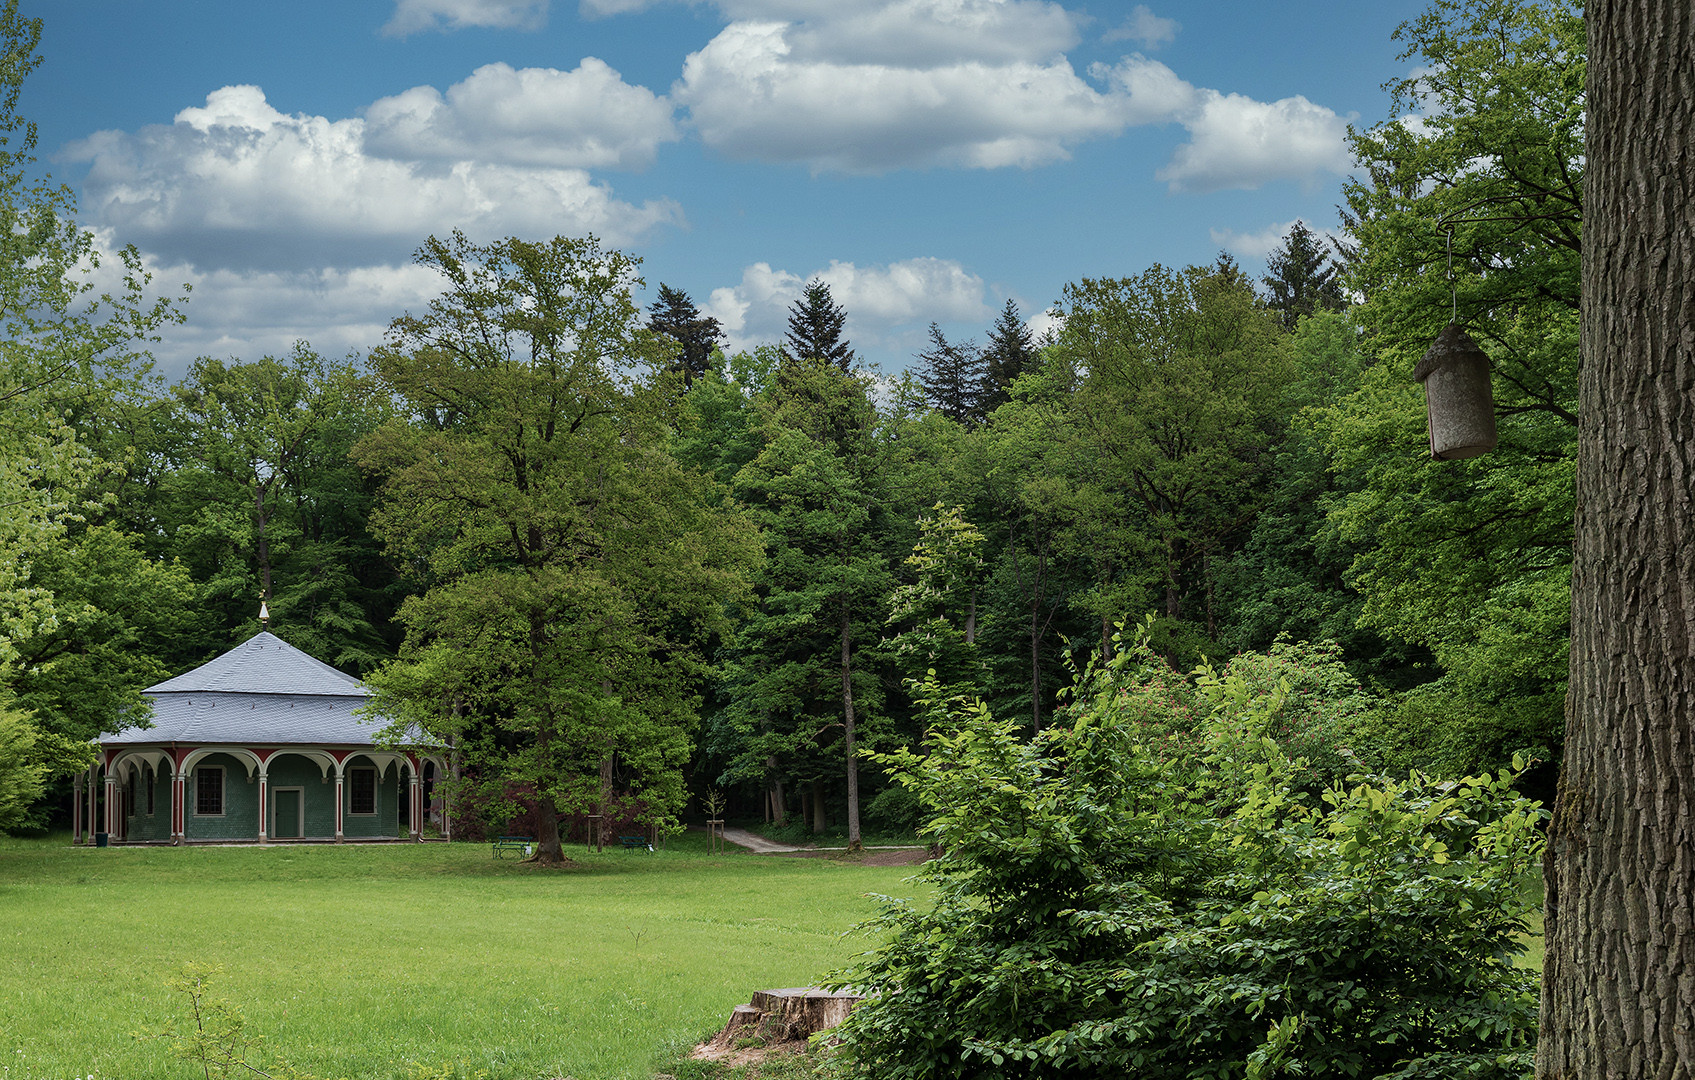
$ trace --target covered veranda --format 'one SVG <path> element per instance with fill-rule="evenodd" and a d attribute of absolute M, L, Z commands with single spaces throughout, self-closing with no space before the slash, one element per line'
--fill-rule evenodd
<path fill-rule="evenodd" d="M 451 810 L 435 789 L 447 772 L 447 758 L 431 746 L 387 747 L 376 744 L 380 721 L 357 714 L 370 697 L 362 683 L 263 631 L 255 637 L 198 668 L 144 690 L 153 705 L 152 725 L 101 736 L 99 760 L 78 781 L 73 824 L 76 843 L 94 843 L 102 833 L 108 843 L 149 844 L 390 841 L 452 836 Z"/>

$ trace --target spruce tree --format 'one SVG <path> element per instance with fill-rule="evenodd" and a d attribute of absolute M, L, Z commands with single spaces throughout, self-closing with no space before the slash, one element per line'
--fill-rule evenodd
<path fill-rule="evenodd" d="M 923 363 L 917 379 L 932 407 L 952 420 L 963 424 L 976 423 L 982 419 L 981 405 L 986 378 L 983 356 L 973 340 L 951 344 L 935 322 L 930 325 L 930 348 L 916 356 Z"/>
<path fill-rule="evenodd" d="M 648 327 L 673 339 L 678 345 L 670 370 L 681 370 L 686 388 L 710 369 L 712 350 L 723 340 L 722 329 L 715 317 L 703 317 L 687 293 L 661 283 L 657 299 L 650 305 Z"/>
<path fill-rule="evenodd" d="M 985 417 L 997 407 L 1009 400 L 1008 386 L 1035 363 L 1038 351 L 1031 333 L 1014 300 L 1008 299 L 988 337 L 981 359 L 984 369 L 984 385 L 979 400 L 979 409 Z"/>
<path fill-rule="evenodd" d="M 1285 329 L 1293 332 L 1300 317 L 1318 310 L 1341 310 L 1346 302 L 1335 279 L 1338 267 L 1325 252 L 1322 241 L 1298 219 L 1278 247 L 1267 257 L 1268 272 L 1262 279 L 1269 292 L 1268 306 L 1277 311 Z"/>
<path fill-rule="evenodd" d="M 843 335 L 846 312 L 833 301 L 828 285 L 816 278 L 807 284 L 801 297 L 791 305 L 784 349 L 785 356 L 791 360 L 804 359 L 828 361 L 844 372 L 850 369 L 856 357 Z"/>

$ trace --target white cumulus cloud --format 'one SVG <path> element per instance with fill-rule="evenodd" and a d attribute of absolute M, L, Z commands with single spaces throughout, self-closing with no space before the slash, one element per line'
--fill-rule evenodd
<path fill-rule="evenodd" d="M 1126 40 L 1135 42 L 1147 49 L 1154 49 L 1175 39 L 1177 33 L 1181 28 L 1179 23 L 1174 20 L 1155 15 L 1146 5 L 1138 4 L 1133 8 L 1130 16 L 1124 23 L 1103 35 L 1102 40 L 1108 43 Z"/>
<path fill-rule="evenodd" d="M 367 120 L 283 114 L 272 107 L 257 86 L 231 86 L 209 95 L 205 106 L 181 110 L 172 125 L 97 134 L 68 149 L 70 158 L 91 163 L 84 185 L 84 214 L 168 262 L 189 262 L 203 269 L 242 266 L 293 270 L 403 262 L 426 234 L 459 228 L 476 237 L 595 233 L 613 244 L 627 244 L 660 225 L 681 222 L 681 209 L 668 199 L 636 205 L 619 200 L 581 169 L 472 160 L 408 160 L 373 155 L 366 147 Z"/>
<path fill-rule="evenodd" d="M 787 23 L 741 22 L 730 25 L 701 50 L 689 56 L 672 97 L 689 107 L 692 121 L 707 144 L 735 158 L 803 162 L 814 168 L 871 173 L 902 167 L 954 165 L 973 167 L 1034 166 L 1066 158 L 1071 144 L 1120 132 L 1126 122 L 1119 105 L 1078 77 L 1066 60 L 993 64 L 978 59 L 925 68 L 795 58 Z"/>
<path fill-rule="evenodd" d="M 804 164 L 816 172 L 880 173 L 899 168 L 1040 166 L 1067 159 L 1081 142 L 1117 136 L 1130 126 L 1177 123 L 1190 133 L 1158 175 L 1177 191 L 1211 191 L 1291 178 L 1311 183 L 1318 172 L 1346 170 L 1345 119 L 1300 95 L 1268 103 L 1192 85 L 1163 64 L 1138 54 L 1090 67 L 1085 79 L 1064 55 L 1077 40 L 1077 18 L 1056 5 L 1028 0 L 849 0 L 825 6 L 792 0 L 720 0 L 719 6 L 735 20 L 687 60 L 671 93 L 706 144 L 735 159 Z M 1177 25 L 1138 5 L 1127 24 L 1107 37 L 1133 38 L 1150 47 L 1171 39 Z"/>
<path fill-rule="evenodd" d="M 845 335 L 857 348 L 884 351 L 901 348 L 899 343 L 916 337 L 904 331 L 931 321 L 983 320 L 993 315 L 985 302 L 985 282 L 953 260 L 922 257 L 863 268 L 851 262 L 833 261 L 827 266 L 804 276 L 760 262 L 744 268 L 740 283 L 714 289 L 701 309 L 720 321 L 733 352 L 783 340 L 790 306 L 800 297 L 807 282 L 817 277 L 830 287 L 832 298 L 846 313 Z"/>
<path fill-rule="evenodd" d="M 402 37 L 425 30 L 455 30 L 475 27 L 501 29 L 536 30 L 545 24 L 550 0 L 396 0 L 394 12 L 382 29 L 385 35 Z"/>
<path fill-rule="evenodd" d="M 653 163 L 658 144 L 678 138 L 671 104 L 648 89 L 624 83 L 619 73 L 597 58 L 588 57 L 573 71 L 538 68 L 515 69 L 504 63 L 487 64 L 443 93 L 430 86 L 419 86 L 397 95 L 380 99 L 366 109 L 365 149 L 374 155 L 405 160 L 474 160 L 522 165 L 589 168 L 602 167 L 643 168 Z"/>
<path fill-rule="evenodd" d="M 1270 180 L 1285 179 L 1312 182 L 1317 171 L 1345 172 L 1353 163 L 1345 141 L 1348 119 L 1299 95 L 1267 103 L 1240 95 L 1201 90 L 1199 110 L 1183 119 L 1191 138 L 1156 175 L 1175 191 L 1204 192 L 1232 188 L 1255 188 Z"/>
<path fill-rule="evenodd" d="M 1223 228 L 1211 228 L 1209 234 L 1212 242 L 1242 258 L 1263 261 L 1271 251 L 1281 246 L 1286 236 L 1299 219 L 1292 219 L 1284 222 L 1269 224 L 1260 229 L 1244 232 Z M 1308 227 L 1326 246 L 1339 236 L 1335 230 L 1313 228 L 1309 222 Z"/>

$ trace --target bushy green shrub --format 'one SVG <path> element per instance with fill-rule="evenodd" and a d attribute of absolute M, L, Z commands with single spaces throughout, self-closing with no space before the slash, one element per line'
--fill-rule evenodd
<path fill-rule="evenodd" d="M 1030 742 L 979 705 L 930 699 L 929 755 L 877 754 L 930 810 L 925 833 L 946 851 L 926 871 L 938 888 L 926 908 L 891 901 L 880 925 L 888 938 L 839 979 L 870 997 L 841 1028 L 843 1067 L 852 1075 L 890 1080 L 939 1077 L 1518 1077 L 1530 1067 L 1536 1016 L 1536 976 L 1512 963 L 1525 922 L 1524 877 L 1538 856 L 1537 808 L 1513 794 L 1511 773 L 1452 781 L 1371 777 L 1311 790 L 1296 762 L 1270 736 L 1293 687 L 1280 675 L 1275 692 L 1259 692 L 1244 671 L 1184 680 L 1135 643 L 1085 683 L 1085 691 L 1041 737 Z"/>
<path fill-rule="evenodd" d="M 1206 665 L 1196 671 L 1195 680 L 1212 705 L 1212 723 L 1223 724 L 1249 716 L 1263 717 L 1263 731 L 1252 734 L 1271 736 L 1291 761 L 1296 778 L 1313 790 L 1378 764 L 1375 745 L 1360 739 L 1362 725 L 1378 703 L 1343 664 L 1341 647 L 1333 642 L 1292 642 L 1280 638 L 1264 653 L 1243 653 L 1232 658 L 1219 672 Z"/>

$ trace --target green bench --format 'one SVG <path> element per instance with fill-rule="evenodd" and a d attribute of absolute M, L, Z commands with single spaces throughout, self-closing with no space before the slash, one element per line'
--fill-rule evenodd
<path fill-rule="evenodd" d="M 619 836 L 619 841 L 623 848 L 628 851 L 643 849 L 651 852 L 653 848 L 647 836 Z"/>
<path fill-rule="evenodd" d="M 535 842 L 534 838 L 526 836 L 499 836 L 492 843 L 492 854 L 494 858 L 501 858 L 503 851 L 515 851 L 526 855 Z"/>

